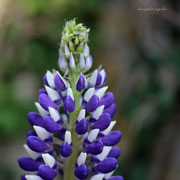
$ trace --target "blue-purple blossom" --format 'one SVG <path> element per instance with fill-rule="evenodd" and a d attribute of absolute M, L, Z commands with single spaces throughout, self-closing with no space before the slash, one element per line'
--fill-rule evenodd
<path fill-rule="evenodd" d="M 123 176 L 112 176 L 118 165 L 117 159 L 121 151 L 119 147 L 114 147 L 120 140 L 122 135 L 120 131 L 111 131 L 117 122 L 111 120 L 116 110 L 113 93 L 108 92 L 108 86 L 104 86 L 107 80 L 107 75 L 104 69 L 100 67 L 92 72 L 88 72 L 92 66 L 93 61 L 88 44 L 88 34 L 89 30 L 81 24 L 76 24 L 75 19 L 66 23 L 62 35 L 62 39 L 60 43 L 59 56 L 58 63 L 59 71 L 54 70 L 46 72 L 43 78 L 44 88 L 39 89 L 39 102 L 34 102 L 38 112 L 28 112 L 28 122 L 32 125 L 32 129 L 27 132 L 27 138 L 24 147 L 27 153 L 27 157 L 22 157 L 18 159 L 19 166 L 26 171 L 30 171 L 34 172 L 21 175 L 21 180 L 53 180 L 58 174 L 64 177 L 65 180 L 79 179 L 102 180 L 123 180 Z"/>

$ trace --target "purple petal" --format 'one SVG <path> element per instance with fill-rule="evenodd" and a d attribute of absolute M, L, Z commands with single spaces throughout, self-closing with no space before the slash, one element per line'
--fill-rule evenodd
<path fill-rule="evenodd" d="M 27 133 L 27 137 L 32 136 L 37 136 L 36 132 L 32 130 L 28 130 Z"/>
<path fill-rule="evenodd" d="M 28 114 L 28 118 L 29 122 L 32 126 L 35 125 L 43 127 L 43 119 L 38 113 L 34 112 L 29 112 Z"/>
<path fill-rule="evenodd" d="M 97 155 L 101 153 L 103 149 L 103 143 L 99 140 L 92 142 L 91 144 L 87 145 L 86 149 L 87 153 L 91 153 L 93 155 Z"/>
<path fill-rule="evenodd" d="M 116 144 L 120 141 L 122 134 L 120 131 L 113 131 L 111 132 L 107 135 L 105 136 L 101 139 L 104 145 L 108 146 L 112 146 Z"/>
<path fill-rule="evenodd" d="M 42 107 L 46 110 L 48 111 L 48 107 L 53 107 L 51 108 L 57 109 L 58 106 L 51 100 L 49 96 L 45 94 L 41 94 L 39 97 L 39 102 Z"/>
<path fill-rule="evenodd" d="M 99 86 L 100 85 L 102 80 L 102 77 L 99 71 L 97 75 L 96 85 L 94 86 Z"/>
<path fill-rule="evenodd" d="M 116 108 L 115 104 L 112 104 L 111 106 L 104 110 L 104 113 L 109 113 L 112 118 L 115 113 L 116 109 Z"/>
<path fill-rule="evenodd" d="M 114 97 L 113 93 L 109 92 L 107 93 L 101 98 L 99 102 L 99 106 L 104 105 L 105 105 L 105 109 L 106 108 L 110 107 L 113 103 L 114 101 Z"/>
<path fill-rule="evenodd" d="M 67 129 L 63 127 L 58 131 L 58 135 L 59 139 L 62 139 L 60 140 L 64 141 L 64 137 L 66 130 Z"/>
<path fill-rule="evenodd" d="M 55 170 L 46 165 L 41 165 L 38 170 L 38 175 L 44 179 L 49 180 L 51 180 L 55 178 L 57 174 Z"/>
<path fill-rule="evenodd" d="M 119 147 L 113 147 L 107 156 L 108 157 L 112 157 L 117 159 L 119 157 L 121 150 Z"/>
<path fill-rule="evenodd" d="M 72 151 L 72 147 L 66 142 L 65 142 L 61 144 L 60 147 L 60 153 L 63 157 L 67 157 L 71 155 Z"/>
<path fill-rule="evenodd" d="M 76 85 L 76 89 L 80 92 L 86 88 L 86 82 L 85 77 L 81 74 L 78 80 Z"/>
<path fill-rule="evenodd" d="M 43 78 L 43 81 L 45 85 L 49 86 L 46 75 L 46 73 Z"/>
<path fill-rule="evenodd" d="M 121 176 L 113 176 L 109 178 L 107 179 L 109 180 L 123 180 L 125 179 Z"/>
<path fill-rule="evenodd" d="M 97 95 L 93 95 L 87 104 L 86 103 L 85 110 L 89 112 L 93 112 L 97 107 L 98 105 L 99 99 Z"/>
<path fill-rule="evenodd" d="M 109 126 L 111 119 L 110 115 L 107 113 L 105 113 L 101 115 L 99 119 L 100 120 L 98 120 L 93 124 L 92 129 L 100 129 L 100 131 L 103 131 L 104 130 Z"/>
<path fill-rule="evenodd" d="M 60 90 L 61 91 L 63 91 L 67 89 L 67 85 L 64 80 L 63 78 L 62 80 L 62 78 L 57 72 L 54 78 L 54 82 L 56 86 L 56 88 Z"/>
<path fill-rule="evenodd" d="M 96 169 L 102 173 L 108 173 L 114 171 L 117 166 L 117 160 L 114 158 L 105 158 L 104 160 L 100 162 L 96 165 Z"/>
<path fill-rule="evenodd" d="M 77 178 L 82 179 L 86 179 L 88 177 L 89 171 L 86 165 L 82 165 L 78 167 L 77 167 L 74 173 Z"/>
<path fill-rule="evenodd" d="M 82 119 L 81 121 L 77 123 L 76 127 L 75 131 L 76 129 L 77 134 L 81 135 L 85 134 L 88 130 L 88 123 L 86 119 Z"/>
<path fill-rule="evenodd" d="M 34 136 L 29 136 L 27 139 L 27 145 L 28 145 L 30 149 L 34 150 L 36 152 L 43 152 L 47 149 L 49 148 L 48 144 L 47 144 L 38 137 Z"/>
<path fill-rule="evenodd" d="M 47 131 L 51 133 L 55 133 L 60 130 L 60 128 L 58 124 L 49 116 L 45 116 L 44 119 L 44 127 Z"/>
<path fill-rule="evenodd" d="M 20 167 L 24 170 L 29 171 L 35 171 L 39 168 L 40 164 L 40 163 L 37 162 L 31 158 L 27 157 L 22 157 L 18 159 L 18 163 Z"/>
<path fill-rule="evenodd" d="M 58 171 L 60 174 L 60 175 L 64 175 L 64 171 L 63 170 L 59 168 Z"/>
<path fill-rule="evenodd" d="M 24 173 L 22 176 L 21 174 L 21 180 L 26 180 L 25 175 Z"/>
<path fill-rule="evenodd" d="M 39 89 L 39 93 L 38 91 L 39 95 L 42 94 L 47 94 L 46 90 L 43 88 Z"/>
<path fill-rule="evenodd" d="M 96 156 L 92 156 L 91 158 L 91 162 L 94 163 L 99 163 L 100 161 Z"/>
<path fill-rule="evenodd" d="M 73 99 L 69 96 L 67 96 L 64 101 L 64 103 L 63 107 L 65 112 L 70 113 L 74 111 L 75 109 L 75 103 Z"/>

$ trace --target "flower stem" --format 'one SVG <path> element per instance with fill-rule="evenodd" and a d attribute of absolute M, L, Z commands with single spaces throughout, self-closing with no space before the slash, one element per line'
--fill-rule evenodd
<path fill-rule="evenodd" d="M 69 131 L 71 131 L 72 139 L 72 144 L 73 144 L 72 148 L 72 153 L 66 160 L 65 168 L 64 173 L 64 180 L 75 180 L 74 169 L 74 165 L 76 161 L 78 153 L 78 141 L 79 139 L 77 134 L 75 130 L 75 126 L 74 125 L 77 119 L 78 114 L 80 110 L 80 106 L 81 108 L 79 101 L 80 101 L 81 93 L 76 90 L 76 82 L 79 76 L 79 73 L 73 73 L 71 74 L 72 82 L 71 80 L 72 89 L 76 106 L 74 112 L 70 113 L 70 118 L 69 127 Z"/>

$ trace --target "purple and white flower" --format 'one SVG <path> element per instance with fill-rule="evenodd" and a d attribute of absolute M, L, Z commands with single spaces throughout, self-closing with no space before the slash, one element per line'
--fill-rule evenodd
<path fill-rule="evenodd" d="M 117 158 L 119 157 L 121 150 L 119 147 L 114 147 L 120 140 L 122 135 L 120 131 L 112 131 L 116 121 L 111 121 L 116 109 L 114 102 L 114 95 L 110 92 L 106 92 L 109 86 L 105 86 L 107 79 L 107 75 L 104 69 L 99 68 L 88 74 L 86 72 L 90 70 L 93 62 L 90 50 L 87 44 L 88 40 L 88 32 L 90 31 L 81 24 L 76 24 L 75 20 L 67 22 L 62 34 L 62 39 L 60 47 L 60 56 L 58 62 L 60 72 L 53 70 L 52 72 L 48 70 L 43 78 L 44 88 L 39 90 L 39 102 L 34 102 L 38 112 L 28 112 L 28 121 L 32 126 L 32 130 L 28 130 L 26 142 L 24 146 L 27 153 L 27 157 L 22 157 L 18 159 L 19 166 L 25 171 L 29 171 L 34 173 L 22 175 L 21 179 L 26 180 L 53 180 L 59 174 L 64 175 L 64 179 L 68 180 L 75 179 L 106 180 L 123 180 L 123 176 L 112 176 L 118 165 Z"/>

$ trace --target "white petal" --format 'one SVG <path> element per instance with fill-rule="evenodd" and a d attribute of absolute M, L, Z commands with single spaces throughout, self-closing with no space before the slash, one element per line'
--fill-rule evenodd
<path fill-rule="evenodd" d="M 85 68 L 85 62 L 84 55 L 82 53 L 80 56 L 79 69 L 81 70 Z"/>
<path fill-rule="evenodd" d="M 52 101 L 54 101 L 58 99 L 60 99 L 59 93 L 55 90 L 47 86 L 45 86 L 45 88 L 49 97 L 50 97 Z"/>
<path fill-rule="evenodd" d="M 83 51 L 84 56 L 87 58 L 89 56 L 90 50 L 87 44 L 85 44 Z"/>
<path fill-rule="evenodd" d="M 110 178 L 114 172 L 113 170 L 112 172 L 108 173 L 105 174 L 105 178 Z"/>
<path fill-rule="evenodd" d="M 43 154 L 42 153 L 42 157 L 46 165 L 47 165 L 51 168 L 53 168 L 54 164 L 55 166 L 56 160 L 55 161 L 54 157 L 47 153 Z"/>
<path fill-rule="evenodd" d="M 86 71 L 88 71 L 92 66 L 92 60 L 90 60 L 90 56 L 89 55 L 86 59 Z"/>
<path fill-rule="evenodd" d="M 63 91 L 61 91 L 61 93 L 62 97 L 66 97 L 67 95 L 67 89 Z"/>
<path fill-rule="evenodd" d="M 66 43 L 64 49 L 65 47 L 65 54 L 68 59 L 70 56 L 70 52 L 68 47 Z"/>
<path fill-rule="evenodd" d="M 88 85 L 91 87 L 95 86 L 97 79 L 97 77 L 98 73 L 97 68 L 92 74 L 88 82 Z"/>
<path fill-rule="evenodd" d="M 90 180 L 103 180 L 104 176 L 104 174 L 100 173 L 101 174 L 97 174 L 91 177 Z"/>
<path fill-rule="evenodd" d="M 54 74 L 52 73 L 48 70 L 46 74 L 47 81 L 50 87 L 55 88 L 54 79 Z"/>
<path fill-rule="evenodd" d="M 100 71 L 101 77 L 102 77 L 101 84 L 102 86 L 103 81 L 104 83 L 105 75 L 106 75 L 104 69 Z"/>
<path fill-rule="evenodd" d="M 106 87 L 103 87 L 97 90 L 97 92 L 96 90 L 94 94 L 96 94 L 99 98 L 100 100 L 105 93 L 108 88 L 108 86 L 104 86 Z"/>
<path fill-rule="evenodd" d="M 93 113 L 92 117 L 97 120 L 99 119 L 99 118 L 102 114 L 104 109 L 104 105 L 102 105 L 98 107 Z"/>
<path fill-rule="evenodd" d="M 88 84 L 88 80 L 87 79 L 83 74 L 85 82 L 85 86 L 87 89 Z"/>
<path fill-rule="evenodd" d="M 88 136 L 88 132 L 87 132 L 83 135 L 80 136 L 84 139 Z"/>
<path fill-rule="evenodd" d="M 88 140 L 91 142 L 92 142 L 96 139 L 98 134 L 100 130 L 98 129 L 95 129 L 91 130 L 88 136 Z"/>
<path fill-rule="evenodd" d="M 66 131 L 65 134 L 65 142 L 66 142 L 70 145 L 72 141 L 71 134 L 71 132 L 70 131 Z"/>
<path fill-rule="evenodd" d="M 112 148 L 111 146 L 104 146 L 103 149 L 103 151 L 99 154 L 96 156 L 100 161 L 103 161 L 107 156 Z"/>
<path fill-rule="evenodd" d="M 81 112 L 80 110 L 77 120 L 80 122 L 83 118 L 84 120 L 86 112 L 85 109 L 81 109 Z"/>
<path fill-rule="evenodd" d="M 53 69 L 52 68 L 52 73 L 54 77 L 56 74 L 56 72 L 59 72 L 57 70 Z"/>
<path fill-rule="evenodd" d="M 68 116 L 65 114 L 61 114 L 61 119 L 62 117 L 63 122 L 68 123 Z"/>
<path fill-rule="evenodd" d="M 35 124 L 33 127 L 35 131 L 39 137 L 40 139 L 44 141 L 46 139 L 50 136 L 50 133 L 43 128 L 39 126 L 35 126 Z"/>
<path fill-rule="evenodd" d="M 95 91 L 95 88 L 93 87 L 89 89 L 88 89 L 85 94 L 84 96 L 84 100 L 87 102 L 90 100 L 93 95 Z"/>
<path fill-rule="evenodd" d="M 24 144 L 24 147 L 28 155 L 33 159 L 37 159 L 41 154 L 34 151 L 30 149 L 27 145 L 28 144 Z"/>
<path fill-rule="evenodd" d="M 36 175 L 25 175 L 25 178 L 28 180 L 43 180 L 40 176 Z"/>
<path fill-rule="evenodd" d="M 58 111 L 55 109 L 51 107 L 47 108 L 49 109 L 49 111 L 51 118 L 53 118 L 56 123 L 60 118 L 60 115 Z"/>
<path fill-rule="evenodd" d="M 45 116 L 48 115 L 48 111 L 47 111 L 37 102 L 35 102 L 35 106 L 37 107 L 38 111 L 43 118 Z"/>
<path fill-rule="evenodd" d="M 116 121 L 111 121 L 110 126 L 109 124 L 108 128 L 103 131 L 100 131 L 105 135 L 107 135 L 112 129 L 116 123 Z"/>
<path fill-rule="evenodd" d="M 59 68 L 64 71 L 68 68 L 68 65 L 65 55 L 62 55 L 62 58 L 59 64 Z"/>
<path fill-rule="evenodd" d="M 69 62 L 70 66 L 71 69 L 75 69 L 76 68 L 74 56 L 71 54 L 73 53 L 71 53 Z"/>
<path fill-rule="evenodd" d="M 81 153 L 77 159 L 77 163 L 79 167 L 80 166 L 85 163 L 87 157 L 87 153 L 81 152 Z"/>
<path fill-rule="evenodd" d="M 71 88 L 69 87 L 67 90 L 67 96 L 70 96 L 74 101 L 74 98 L 73 93 Z"/>
<path fill-rule="evenodd" d="M 105 178 L 107 179 L 111 177 L 113 174 L 115 170 L 113 170 L 113 171 L 105 174 Z M 118 167 L 117 165 L 116 169 Z"/>
<path fill-rule="evenodd" d="M 80 106 L 82 106 L 83 98 L 81 95 L 79 101 Z"/>

